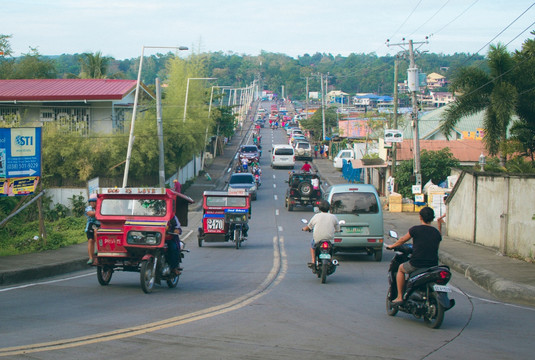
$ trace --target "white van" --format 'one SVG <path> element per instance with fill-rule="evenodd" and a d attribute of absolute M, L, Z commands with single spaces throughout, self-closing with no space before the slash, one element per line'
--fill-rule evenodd
<path fill-rule="evenodd" d="M 270 149 L 271 155 L 271 168 L 282 167 L 288 167 L 293 169 L 295 165 L 295 152 L 294 148 L 290 145 L 284 144 L 279 144 L 277 145 L 273 145 L 271 151 Z"/>

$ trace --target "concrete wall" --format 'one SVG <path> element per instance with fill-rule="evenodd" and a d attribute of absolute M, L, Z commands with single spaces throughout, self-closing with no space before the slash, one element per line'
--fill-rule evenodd
<path fill-rule="evenodd" d="M 535 209 L 533 205 L 533 199 L 535 199 L 535 175 L 508 175 L 472 172 L 464 172 L 460 177 L 448 201 L 447 232 L 448 236 L 468 241 L 497 249 L 506 255 L 518 255 L 525 258 L 535 259 Z"/>

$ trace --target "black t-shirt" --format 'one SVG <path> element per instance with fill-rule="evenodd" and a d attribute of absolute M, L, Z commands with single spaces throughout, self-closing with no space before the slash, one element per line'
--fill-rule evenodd
<path fill-rule="evenodd" d="M 409 229 L 409 233 L 413 240 L 413 252 L 412 257 L 410 260 L 410 264 L 418 268 L 424 268 L 438 265 L 438 251 L 440 242 L 442 238 L 440 232 L 435 227 L 426 225 L 417 225 Z"/>

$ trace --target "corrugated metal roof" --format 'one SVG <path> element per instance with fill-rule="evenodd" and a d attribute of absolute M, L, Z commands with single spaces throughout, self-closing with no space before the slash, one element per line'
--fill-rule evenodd
<path fill-rule="evenodd" d="M 23 79 L 21 80 L 0 80 L 0 101 L 54 101 L 77 100 L 119 100 L 123 98 L 136 87 L 136 80 L 106 79 Z"/>
<path fill-rule="evenodd" d="M 445 148 L 449 148 L 454 157 L 461 162 L 477 162 L 482 152 L 485 156 L 489 156 L 485 149 L 483 141 L 479 140 L 420 140 L 420 150 L 437 151 Z M 413 149 L 414 145 L 412 140 L 403 140 L 403 142 L 398 144 L 396 152 L 396 157 L 398 161 L 414 159 Z"/>

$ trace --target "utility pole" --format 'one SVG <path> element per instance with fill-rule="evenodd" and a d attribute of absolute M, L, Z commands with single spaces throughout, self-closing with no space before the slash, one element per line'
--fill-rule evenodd
<path fill-rule="evenodd" d="M 159 78 L 155 78 L 156 93 L 156 97 L 157 105 L 156 103 L 157 117 L 156 116 L 157 124 L 157 132 L 159 147 L 159 185 L 161 188 L 165 187 L 164 149 L 163 130 L 162 118 L 161 99 L 161 95 L 160 82 Z"/>
<path fill-rule="evenodd" d="M 397 55 L 395 60 L 394 81 L 394 114 L 393 123 L 391 128 L 397 130 L 398 106 L 398 73 L 399 61 Z M 397 143 L 392 142 L 392 157 L 391 176 L 395 178 L 396 165 L 396 161 L 397 161 L 396 157 Z"/>
<path fill-rule="evenodd" d="M 394 45 L 402 46 L 409 45 L 409 58 L 410 62 L 408 72 L 408 86 L 411 93 L 412 105 L 412 115 L 411 113 L 413 132 L 414 154 L 414 167 L 415 185 L 422 185 L 420 158 L 420 144 L 419 137 L 418 114 L 417 92 L 419 91 L 419 74 L 415 62 L 415 56 L 413 46 L 415 44 L 428 44 L 427 36 L 425 42 L 414 42 L 410 39 L 408 43 L 405 43 L 405 39 L 403 39 L 403 43 L 397 44 L 390 44 L 388 39 L 387 42 L 387 46 Z"/>
<path fill-rule="evenodd" d="M 321 94 L 322 100 L 321 98 L 322 114 L 322 138 L 324 142 L 326 139 L 326 135 L 325 137 L 326 132 L 325 121 L 325 102 L 324 87 L 323 74 L 319 74 L 321 75 Z"/>
<path fill-rule="evenodd" d="M 308 115 L 309 99 L 309 77 L 306 77 L 306 119 L 308 119 Z"/>

